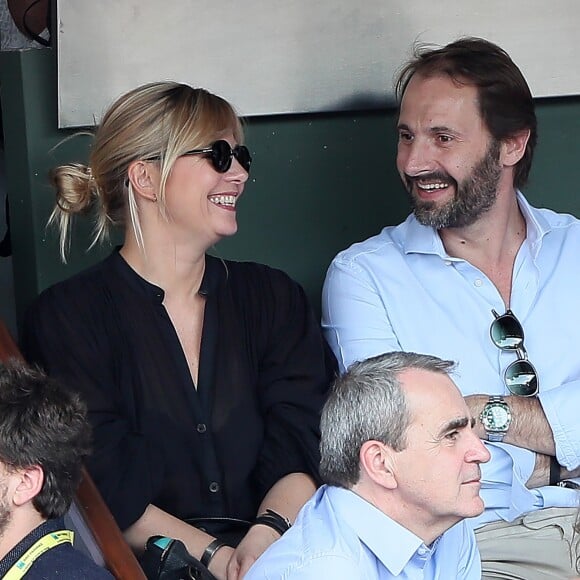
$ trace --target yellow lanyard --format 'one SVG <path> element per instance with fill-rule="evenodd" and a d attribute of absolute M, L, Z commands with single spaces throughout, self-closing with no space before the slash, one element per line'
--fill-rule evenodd
<path fill-rule="evenodd" d="M 74 533 L 68 530 L 59 530 L 47 534 L 34 543 L 25 553 L 10 569 L 3 577 L 4 580 L 19 580 L 27 573 L 34 562 L 39 557 L 47 551 L 63 543 L 73 543 Z"/>

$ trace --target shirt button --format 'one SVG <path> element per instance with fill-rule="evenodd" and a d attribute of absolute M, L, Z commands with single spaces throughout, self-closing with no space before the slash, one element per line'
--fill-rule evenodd
<path fill-rule="evenodd" d="M 205 433 L 207 429 L 206 425 L 203 423 L 199 423 L 196 428 L 199 434 L 200 433 Z"/>
<path fill-rule="evenodd" d="M 474 282 L 474 285 L 477 287 L 481 287 L 483 283 L 484 282 L 480 279 L 476 279 Z"/>
<path fill-rule="evenodd" d="M 212 493 L 216 493 L 218 492 L 220 488 L 219 483 L 215 482 L 211 482 L 209 486 L 209 491 Z"/>
<path fill-rule="evenodd" d="M 446 266 L 451 266 L 452 262 L 448 260 L 446 260 L 445 263 Z"/>

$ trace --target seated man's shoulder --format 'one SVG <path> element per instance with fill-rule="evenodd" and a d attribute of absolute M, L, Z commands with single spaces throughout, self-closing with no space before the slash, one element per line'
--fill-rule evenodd
<path fill-rule="evenodd" d="M 394 252 L 399 252 L 398 247 L 399 229 L 403 226 L 388 226 L 382 229 L 379 233 L 364 240 L 356 242 L 336 255 L 335 261 L 355 261 L 362 256 Z"/>
<path fill-rule="evenodd" d="M 330 552 L 327 553 L 318 551 L 307 554 L 293 554 L 290 558 L 283 554 L 264 557 L 268 560 L 262 563 L 260 558 L 245 577 L 246 580 L 279 580 L 284 579 L 301 580 L 317 580 L 326 576 L 337 579 L 346 578 L 353 580 L 359 578 L 368 580 L 369 576 L 361 570 L 359 563 L 352 556 Z"/>
<path fill-rule="evenodd" d="M 333 513 L 328 511 L 328 505 L 324 505 L 325 499 L 320 491 L 305 505 L 294 526 L 279 540 L 273 544 L 255 564 L 246 578 L 250 580 L 281 578 L 319 579 L 323 574 L 338 578 L 373 578 L 364 569 L 366 564 L 363 546 L 358 536 L 345 522 L 336 520 Z"/>
<path fill-rule="evenodd" d="M 68 580 L 113 580 L 113 576 L 105 569 L 100 567 L 87 556 L 69 544 L 64 544 L 48 551 L 34 563 L 26 577 L 32 580 L 47 580 L 65 578 Z"/>
<path fill-rule="evenodd" d="M 535 215 L 547 220 L 551 228 L 563 228 L 568 229 L 575 234 L 580 233 L 580 219 L 573 215 L 568 213 L 557 212 L 549 208 L 534 208 Z"/>

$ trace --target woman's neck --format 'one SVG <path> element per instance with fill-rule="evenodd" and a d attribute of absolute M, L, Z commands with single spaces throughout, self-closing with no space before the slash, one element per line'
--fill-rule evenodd
<path fill-rule="evenodd" d="M 141 249 L 133 235 L 127 235 L 123 246 L 120 251 L 121 255 L 133 270 L 149 282 L 163 289 L 165 293 L 175 299 L 180 297 L 187 298 L 197 294 L 201 285 L 205 269 L 205 249 L 188 247 L 182 244 L 158 242 L 154 243 L 145 241 L 145 247 Z"/>

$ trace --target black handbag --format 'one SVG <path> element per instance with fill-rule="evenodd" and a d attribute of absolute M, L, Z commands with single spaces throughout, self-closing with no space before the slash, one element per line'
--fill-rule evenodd
<path fill-rule="evenodd" d="M 147 541 L 145 550 L 140 559 L 141 566 L 148 580 L 216 580 L 215 576 L 198 560 L 189 553 L 182 541 L 161 536 L 153 536 Z"/>

